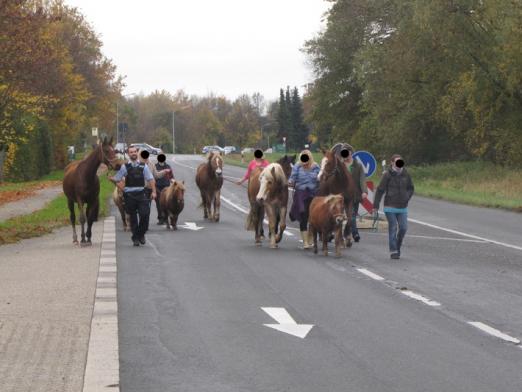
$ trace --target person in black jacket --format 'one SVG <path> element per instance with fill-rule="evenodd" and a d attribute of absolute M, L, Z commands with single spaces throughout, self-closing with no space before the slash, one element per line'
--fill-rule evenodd
<path fill-rule="evenodd" d="M 376 191 L 374 202 L 374 215 L 378 211 L 380 202 L 384 194 L 384 211 L 388 222 L 390 258 L 394 259 L 399 259 L 401 254 L 401 248 L 407 229 L 407 211 L 408 203 L 414 192 L 414 186 L 411 177 L 404 166 L 404 160 L 400 155 L 396 154 L 391 157 L 391 166 L 383 175 Z"/>
<path fill-rule="evenodd" d="M 163 190 L 170 186 L 170 182 L 173 177 L 172 169 L 170 165 L 166 161 L 166 156 L 163 154 L 159 154 L 157 158 L 157 162 L 155 165 L 156 172 L 160 173 L 165 170 L 163 177 L 158 175 L 156 179 L 156 189 L 157 195 L 156 200 L 156 205 L 158 217 L 158 225 L 162 225 L 166 223 L 167 217 L 163 217 L 160 207 L 160 200 L 161 194 Z"/>

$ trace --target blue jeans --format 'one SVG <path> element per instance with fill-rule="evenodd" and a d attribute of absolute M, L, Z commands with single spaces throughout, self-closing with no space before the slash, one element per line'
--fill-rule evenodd
<path fill-rule="evenodd" d="M 389 249 L 391 253 L 399 252 L 400 254 L 400 249 L 407 230 L 407 213 L 399 213 L 385 212 L 386 217 L 388 222 L 389 240 Z"/>

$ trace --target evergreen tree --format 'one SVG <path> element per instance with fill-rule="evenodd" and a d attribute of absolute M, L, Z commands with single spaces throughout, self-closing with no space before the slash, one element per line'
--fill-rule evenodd
<path fill-rule="evenodd" d="M 278 131 L 278 143 L 282 142 L 283 136 L 288 138 L 291 127 L 291 119 L 289 110 L 289 106 L 286 99 L 284 90 L 280 88 L 280 96 L 278 108 L 277 118 L 278 126 L 279 124 Z"/>
<path fill-rule="evenodd" d="M 289 144 L 290 148 L 297 150 L 301 150 L 308 141 L 308 129 L 304 122 L 303 117 L 303 104 L 296 86 L 292 91 L 290 106 L 290 113 L 292 121 L 292 130 L 289 139 Z"/>

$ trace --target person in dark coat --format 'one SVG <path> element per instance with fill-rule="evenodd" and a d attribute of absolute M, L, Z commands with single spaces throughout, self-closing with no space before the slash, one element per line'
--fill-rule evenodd
<path fill-rule="evenodd" d="M 161 194 L 163 190 L 170 186 L 170 181 L 174 178 L 172 168 L 166 161 L 166 157 L 165 154 L 159 154 L 157 158 L 157 162 L 155 165 L 155 169 L 157 173 L 163 173 L 163 176 L 156 176 L 156 190 L 157 196 L 155 200 L 156 204 L 158 221 L 157 224 L 162 225 L 166 223 L 167 217 L 162 215 L 162 211 L 160 207 L 160 200 Z"/>
<path fill-rule="evenodd" d="M 384 194 L 384 210 L 388 223 L 390 257 L 393 259 L 400 259 L 401 252 L 401 248 L 407 229 L 407 225 L 408 213 L 407 209 L 409 201 L 414 193 L 414 186 L 411 177 L 405 168 L 405 164 L 403 159 L 400 155 L 396 154 L 391 157 L 391 166 L 383 175 L 376 191 L 374 203 L 374 215 L 378 211 L 381 200 Z"/>

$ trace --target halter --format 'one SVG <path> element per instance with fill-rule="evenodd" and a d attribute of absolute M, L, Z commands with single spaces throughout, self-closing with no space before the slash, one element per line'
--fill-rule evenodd
<path fill-rule="evenodd" d="M 323 172 L 323 176 L 326 178 L 328 178 L 333 175 L 337 172 L 339 172 L 338 163 L 338 159 L 336 155 L 334 153 L 335 165 L 334 169 L 331 170 L 333 171 L 327 172 Z"/>
<path fill-rule="evenodd" d="M 100 148 L 101 154 L 101 159 L 102 163 L 105 163 L 105 160 L 108 160 L 107 161 L 111 167 L 113 166 L 113 162 L 118 161 L 118 159 L 119 158 L 115 157 L 112 159 L 106 159 L 105 153 L 104 154 L 103 143 Z"/>

